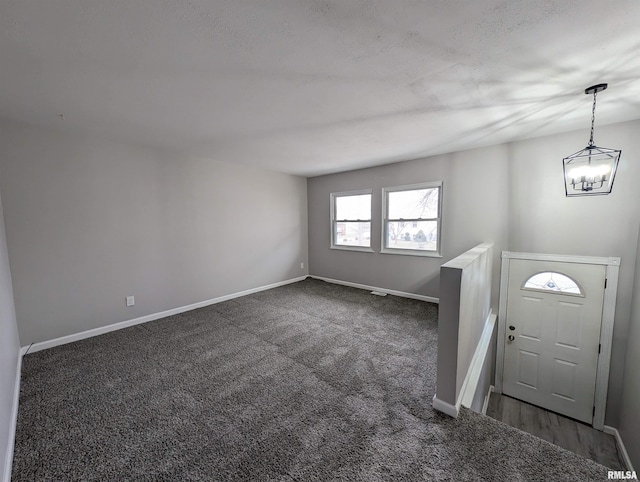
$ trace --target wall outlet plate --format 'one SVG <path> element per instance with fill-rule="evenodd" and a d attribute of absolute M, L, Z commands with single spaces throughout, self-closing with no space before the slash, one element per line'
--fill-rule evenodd
<path fill-rule="evenodd" d="M 127 296 L 126 299 L 126 306 L 134 306 L 135 304 L 135 300 L 134 296 Z"/>

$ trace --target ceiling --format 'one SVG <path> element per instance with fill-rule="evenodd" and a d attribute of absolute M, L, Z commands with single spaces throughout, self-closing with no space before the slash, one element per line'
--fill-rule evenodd
<path fill-rule="evenodd" d="M 291 0 L 0 0 L 0 118 L 166 149 L 185 155 L 247 164 L 304 176 L 320 175 L 582 128 L 587 142 L 592 100 L 582 92 L 590 85 L 608 81 L 609 89 L 598 96 L 597 125 L 640 118 L 640 1 L 547 0 L 439 0 L 353 0 L 347 1 Z"/>

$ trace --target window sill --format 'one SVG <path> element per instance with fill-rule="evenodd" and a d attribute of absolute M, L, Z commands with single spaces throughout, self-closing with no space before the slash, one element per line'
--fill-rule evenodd
<path fill-rule="evenodd" d="M 442 258 L 441 254 L 437 252 L 431 251 L 404 250 L 391 249 L 387 248 L 380 251 L 380 254 L 396 255 L 413 256 L 421 257 Z"/>
<path fill-rule="evenodd" d="M 375 251 L 371 248 L 367 247 L 345 246 L 330 246 L 330 249 L 336 250 L 351 251 L 360 252 L 371 253 L 375 253 Z"/>

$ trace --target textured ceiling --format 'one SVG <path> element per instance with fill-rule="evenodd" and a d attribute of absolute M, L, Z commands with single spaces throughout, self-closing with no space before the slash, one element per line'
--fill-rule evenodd
<path fill-rule="evenodd" d="M 364 167 L 584 127 L 587 142 L 592 100 L 583 94 L 585 86 L 608 81 L 609 89 L 598 97 L 597 125 L 640 118 L 640 0 L 454 1 L 181 0 L 0 0 L 0 118 L 52 127 L 173 150 L 188 155 L 261 166 L 273 170 L 309 176 Z"/>

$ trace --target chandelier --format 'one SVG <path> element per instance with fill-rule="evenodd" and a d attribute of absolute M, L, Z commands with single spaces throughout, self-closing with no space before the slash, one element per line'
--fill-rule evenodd
<path fill-rule="evenodd" d="M 593 101 L 590 139 L 588 145 L 583 149 L 564 158 L 563 165 L 565 184 L 565 192 L 567 197 L 592 195 L 605 195 L 611 193 L 616 172 L 621 153 L 621 150 L 599 147 L 594 144 L 594 129 L 596 102 L 596 94 L 606 89 L 608 85 L 605 83 L 592 86 L 585 90 L 585 94 L 593 94 Z"/>

